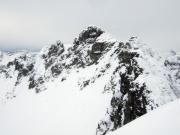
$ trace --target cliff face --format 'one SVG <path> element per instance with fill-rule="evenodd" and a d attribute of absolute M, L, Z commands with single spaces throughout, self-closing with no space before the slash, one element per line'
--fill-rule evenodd
<path fill-rule="evenodd" d="M 59 41 L 52 45 L 45 47 L 38 53 L 25 52 L 9 53 L 0 52 L 0 82 L 2 86 L 0 94 L 2 102 L 10 101 L 7 99 L 15 99 L 18 95 L 22 85 L 25 91 L 29 89 L 36 92 L 37 94 L 45 91 L 50 91 L 49 85 L 53 85 L 56 81 L 57 89 L 71 89 L 67 86 L 62 84 L 72 84 L 78 88 L 71 88 L 79 90 L 79 93 L 87 90 L 94 89 L 93 85 L 98 87 L 97 91 L 101 91 L 102 96 L 110 95 L 110 98 L 106 100 L 109 102 L 102 118 L 97 121 L 97 127 L 95 130 L 97 135 L 104 135 L 109 131 L 113 131 L 148 112 L 164 104 L 174 100 L 180 96 L 180 59 L 179 54 L 174 52 L 166 58 L 160 56 L 160 55 L 148 48 L 135 37 L 131 37 L 127 42 L 123 43 L 111 38 L 111 36 L 99 28 L 92 26 L 81 32 L 77 38 L 76 37 L 73 44 L 70 48 L 66 48 L 66 45 Z"/>

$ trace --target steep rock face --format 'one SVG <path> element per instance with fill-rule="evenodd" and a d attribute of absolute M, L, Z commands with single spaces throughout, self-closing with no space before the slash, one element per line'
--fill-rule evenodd
<path fill-rule="evenodd" d="M 77 38 L 76 37 L 73 44 L 69 49 L 60 41 L 58 41 L 54 44 L 43 48 L 39 53 L 31 54 L 33 53 L 28 53 L 6 54 L 0 53 L 0 82 L 7 80 L 7 84 L 11 87 L 0 92 L 1 97 L 5 96 L 5 100 L 17 96 L 16 91 L 18 90 L 18 86 L 25 84 L 25 88 L 35 90 L 36 94 L 48 89 L 48 84 L 58 81 L 59 85 L 69 81 L 74 76 L 77 85 L 80 91 L 86 91 L 88 87 L 95 85 L 99 85 L 99 89 L 102 89 L 102 94 L 111 94 L 111 99 L 107 110 L 99 121 L 97 121 L 97 127 L 95 130 L 97 135 L 105 135 L 108 131 L 113 131 L 148 112 L 162 105 L 175 99 L 179 96 L 179 71 L 180 73 L 179 55 L 175 54 L 165 60 L 149 48 L 145 47 L 143 43 L 139 41 L 137 37 L 131 37 L 127 42 L 123 43 L 116 40 L 99 28 L 91 26 L 82 31 Z M 104 80 L 103 82 L 99 83 L 99 80 Z M 170 74 L 172 70 L 174 74 Z"/>
<path fill-rule="evenodd" d="M 136 58 L 140 56 L 139 55 L 133 48 L 129 42 L 125 44 L 123 43 L 119 43 L 119 48 L 113 53 L 117 54 L 118 58 L 118 62 L 119 64 L 115 69 L 112 76 L 111 77 L 110 84 L 106 86 L 105 90 L 108 91 L 112 91 L 113 95 L 111 101 L 111 106 L 107 112 L 106 116 L 108 117 L 104 120 L 100 121 L 98 125 L 97 131 L 97 135 L 103 135 L 107 133 L 108 131 L 112 131 L 137 118 L 141 116 L 146 113 L 147 113 L 147 109 L 146 106 L 150 105 L 150 101 L 147 96 L 150 92 L 151 91 L 146 88 L 146 85 L 144 81 L 141 85 L 140 83 L 134 81 L 142 74 L 143 74 L 143 69 L 139 66 L 137 61 Z"/>
<path fill-rule="evenodd" d="M 74 43 L 75 44 L 77 45 L 89 43 L 94 43 L 99 36 L 105 32 L 99 28 L 95 26 L 90 26 L 85 30 L 84 30 L 80 33 L 78 38 L 75 38 Z"/>
<path fill-rule="evenodd" d="M 52 65 L 53 63 L 54 65 L 54 63 L 58 56 L 59 58 L 60 56 L 64 51 L 64 47 L 63 43 L 60 42 L 62 41 L 57 41 L 57 43 L 56 44 L 52 44 L 48 49 L 48 51 L 43 53 L 42 56 L 43 60 L 44 58 L 45 64 L 45 69 L 46 69 Z"/>
<path fill-rule="evenodd" d="M 51 46 L 43 48 L 40 53 L 40 54 L 36 56 L 36 58 L 38 62 L 36 63 L 35 64 L 35 72 L 32 74 L 31 75 L 29 79 L 29 89 L 31 89 L 35 88 L 37 94 L 38 93 L 41 91 L 46 90 L 46 87 L 44 86 L 45 82 L 48 82 L 50 78 L 55 78 L 59 75 L 60 75 L 63 69 L 65 69 L 65 65 L 63 61 L 64 59 L 65 61 L 65 55 L 63 55 L 64 51 L 65 51 L 63 43 L 61 41 L 57 41 L 56 44 L 52 44 Z"/>
<path fill-rule="evenodd" d="M 73 63 L 81 67 L 89 66 L 95 63 L 97 64 L 98 59 L 106 52 L 108 47 L 110 48 L 111 45 L 115 43 L 108 43 L 105 41 L 99 41 L 99 39 L 98 39 L 104 32 L 99 28 L 90 26 L 90 27 L 87 28 L 87 30 L 82 31 L 79 36 L 78 38 L 75 38 L 74 43 L 72 48 L 70 48 L 70 52 L 69 54 L 70 56 L 74 56 Z"/>

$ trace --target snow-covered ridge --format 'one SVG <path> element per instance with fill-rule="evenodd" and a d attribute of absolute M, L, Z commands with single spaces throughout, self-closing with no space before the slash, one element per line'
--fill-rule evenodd
<path fill-rule="evenodd" d="M 13 53 L 9 54 L 1 52 L 0 55 L 0 82 L 2 85 L 0 93 L 1 104 L 14 104 L 16 101 L 18 105 L 22 102 L 26 103 L 32 100 L 36 100 L 39 108 L 42 104 L 41 98 L 52 105 L 57 103 L 54 102 L 62 102 L 62 103 L 57 105 L 65 110 L 68 105 L 70 107 L 66 115 L 59 109 L 57 117 L 64 114 L 70 123 L 65 124 L 65 129 L 73 123 L 68 117 L 74 108 L 74 103 L 78 110 L 73 112 L 80 118 L 79 112 L 86 115 L 80 121 L 81 124 L 73 131 L 80 135 L 88 134 L 104 135 L 110 131 L 113 131 L 154 109 L 178 98 L 180 91 L 180 76 L 179 78 L 180 67 L 179 54 L 175 52 L 166 57 L 163 57 L 156 52 L 149 48 L 136 37 L 132 37 L 125 43 L 118 41 L 110 36 L 108 33 L 94 26 L 91 26 L 81 32 L 77 38 L 75 38 L 73 44 L 68 48 L 60 41 L 58 41 L 54 44 L 44 47 L 39 53 L 23 52 Z M 84 123 L 87 127 L 83 128 L 88 131 L 82 131 L 81 127 Z M 33 111 L 33 107 L 37 103 L 31 102 L 31 108 Z M 92 116 L 92 120 L 88 123 L 89 116 Z M 63 103 L 65 99 L 68 99 L 67 103 Z M 32 96 L 32 92 L 37 93 Z M 21 97 L 27 97 L 27 102 L 26 99 Z M 41 99 L 33 99 L 38 97 Z M 55 107 L 51 109 L 55 111 Z M 63 132 L 63 128 L 59 133 Z M 44 110 L 49 109 L 45 107 Z M 79 99 L 81 101 L 75 101 Z M 88 111 L 88 105 L 90 106 Z"/>

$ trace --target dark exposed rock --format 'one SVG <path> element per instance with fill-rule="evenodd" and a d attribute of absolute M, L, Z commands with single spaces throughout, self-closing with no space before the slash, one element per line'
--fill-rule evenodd
<path fill-rule="evenodd" d="M 96 65 L 98 62 L 99 58 L 111 48 L 114 43 L 100 42 L 97 41 L 97 38 L 102 34 L 105 32 L 99 28 L 98 28 L 94 26 L 91 26 L 86 29 L 87 30 L 82 31 L 79 35 L 79 37 L 75 38 L 73 45 L 69 50 L 68 48 L 69 53 L 67 54 L 67 58 L 70 58 L 70 56 L 73 56 L 72 63 L 69 65 L 75 65 L 79 68 L 84 68 L 87 66 L 89 66 L 95 63 Z"/>
<path fill-rule="evenodd" d="M 34 75 L 30 77 L 29 80 L 29 89 L 31 89 L 35 88 L 35 92 L 38 93 L 42 91 L 41 87 L 40 89 L 41 85 L 43 85 L 45 82 L 43 77 L 39 77 L 36 79 L 35 80 Z"/>
<path fill-rule="evenodd" d="M 116 82 L 112 80 L 110 86 L 111 86 L 109 90 L 113 92 L 113 96 L 111 100 L 111 108 L 109 112 L 108 111 L 109 116 L 109 120 L 107 121 L 101 121 L 98 125 L 97 131 L 97 135 L 105 135 L 108 131 L 112 131 L 117 129 L 118 128 L 139 117 L 146 113 L 147 111 L 146 105 L 148 105 L 148 99 L 146 95 L 151 92 L 147 89 L 145 84 L 141 85 L 137 83 L 134 82 L 138 76 L 142 74 L 143 73 L 143 69 L 139 67 L 139 66 L 135 58 L 140 56 L 135 52 L 132 52 L 128 50 L 123 50 L 127 48 L 126 47 L 123 49 L 123 48 L 120 51 L 116 50 L 117 51 L 114 51 L 119 53 L 119 58 L 120 66 L 116 68 L 113 74 L 114 75 L 118 73 L 118 74 L 119 74 L 119 81 L 115 83 Z M 123 73 L 119 73 L 119 71 L 124 65 L 126 69 L 127 70 Z M 117 79 L 117 76 L 113 77 L 112 75 L 112 79 Z M 119 83 L 121 87 L 117 87 L 117 83 Z M 120 47 L 123 47 L 123 43 L 121 43 Z M 120 95 L 122 96 L 117 96 L 120 91 Z M 105 90 L 106 92 L 106 88 L 105 86 Z"/>
<path fill-rule="evenodd" d="M 99 43 L 97 42 L 93 44 L 91 51 L 89 51 L 90 58 L 93 60 L 93 63 L 96 63 L 98 59 L 102 56 L 103 52 L 103 50 L 104 52 L 107 46 L 107 44 L 105 43 Z"/>
<path fill-rule="evenodd" d="M 29 74 L 33 72 L 34 68 L 34 63 L 32 62 L 30 57 L 25 54 L 23 55 L 22 55 L 16 58 L 12 61 L 8 62 L 6 66 L 8 68 L 6 69 L 13 67 L 16 72 L 17 70 L 17 79 L 15 83 L 15 87 L 16 86 L 20 83 L 20 80 L 24 77 L 28 76 Z M 9 75 L 6 77 L 10 77 Z"/>
<path fill-rule="evenodd" d="M 58 56 L 59 58 L 64 51 L 64 46 L 62 42 L 61 41 L 57 41 L 56 44 L 52 44 L 49 48 L 47 53 L 43 54 L 42 55 L 43 60 L 44 58 L 45 64 L 45 69 L 48 69 L 52 64 L 53 66 L 53 64 L 57 58 Z"/>
<path fill-rule="evenodd" d="M 63 70 L 61 66 L 62 65 L 54 65 L 56 66 L 52 66 L 51 69 L 52 75 L 55 77 L 59 75 L 60 73 L 61 75 L 62 70 Z"/>
<path fill-rule="evenodd" d="M 57 56 L 61 55 L 64 51 L 64 46 L 62 42 L 60 41 L 56 41 L 58 42 L 54 45 L 55 44 L 51 45 L 51 47 L 49 49 L 48 54 L 49 59 L 51 56 Z"/>
<path fill-rule="evenodd" d="M 31 89 L 35 88 L 36 84 L 34 78 L 34 76 L 31 76 L 29 79 L 29 89 Z"/>
<path fill-rule="evenodd" d="M 100 35 L 104 33 L 104 31 L 99 28 L 98 28 L 94 26 L 89 26 L 87 29 L 81 32 L 78 38 L 75 38 L 74 43 L 75 45 L 79 45 L 83 43 L 85 44 L 86 43 L 91 43 L 95 42 L 96 38 L 100 36 Z"/>
<path fill-rule="evenodd" d="M 7 66 L 9 69 L 9 67 L 14 65 L 14 61 L 12 62 L 13 61 L 9 62 L 8 62 Z"/>
<path fill-rule="evenodd" d="M 5 76 L 5 78 L 11 78 L 13 77 L 9 74 L 5 65 L 1 65 L 0 68 L 0 74 L 4 74 Z"/>
<path fill-rule="evenodd" d="M 61 80 L 61 82 L 65 81 L 66 79 L 64 76 Z"/>

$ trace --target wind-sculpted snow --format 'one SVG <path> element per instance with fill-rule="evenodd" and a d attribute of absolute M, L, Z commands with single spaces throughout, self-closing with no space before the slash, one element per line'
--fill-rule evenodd
<path fill-rule="evenodd" d="M 34 91 L 38 94 L 52 92 L 53 90 L 59 94 L 59 102 L 63 102 L 62 99 L 66 98 L 72 101 L 70 105 L 68 101 L 60 106 L 65 109 L 67 106 L 71 112 L 68 111 L 66 115 L 74 115 L 71 114 L 73 103 L 81 107 L 83 113 L 83 109 L 87 111 L 87 107 L 83 108 L 83 104 L 84 103 L 88 105 L 94 103 L 94 107 L 89 108 L 90 117 L 93 113 L 94 118 L 83 117 L 83 119 L 79 119 L 79 123 L 83 125 L 83 122 L 87 124 L 88 119 L 93 119 L 89 123 L 92 128 L 85 127 L 83 130 L 87 129 L 87 134 L 93 133 L 97 135 L 104 135 L 110 131 L 113 131 L 135 119 L 156 108 L 176 99 L 180 96 L 180 63 L 179 54 L 174 53 L 166 58 L 160 56 L 159 54 L 145 46 L 137 37 L 132 37 L 125 43 L 112 38 L 108 33 L 94 26 L 91 26 L 81 32 L 78 37 L 74 39 L 73 45 L 69 48 L 59 40 L 54 44 L 43 48 L 39 53 L 22 52 L 12 53 L 6 53 L 0 52 L 0 82 L 2 85 L 0 92 L 0 96 L 2 103 L 7 102 L 15 102 L 11 99 L 17 100 L 22 91 L 30 92 Z M 89 98 L 87 94 L 86 97 L 91 100 L 85 100 L 82 93 L 90 93 Z M 81 134 L 79 125 L 77 126 L 78 134 Z M 94 111 L 100 110 L 95 117 Z M 79 98 L 82 102 L 74 101 Z M 63 93 L 70 92 L 62 97 Z M 78 112 L 74 111 L 75 114 L 79 116 Z M 58 110 L 60 116 L 62 111 Z M 71 119 L 66 119 L 71 123 Z M 83 114 L 89 115 L 87 112 Z M 49 99 L 47 95 L 47 102 Z M 50 96 L 52 101 L 53 97 Z M 63 126 L 69 126 L 67 124 Z M 93 131 L 88 130 L 93 129 Z"/>

